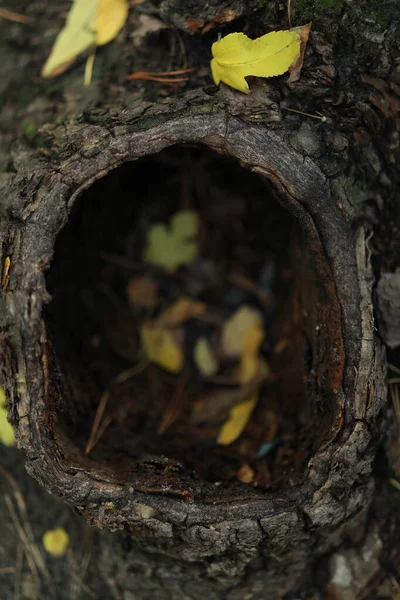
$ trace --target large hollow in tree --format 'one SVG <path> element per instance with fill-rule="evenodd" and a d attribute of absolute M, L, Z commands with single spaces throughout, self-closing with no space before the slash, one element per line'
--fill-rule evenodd
<path fill-rule="evenodd" d="M 308 460 L 322 446 L 330 442 L 342 425 L 343 346 L 340 327 L 340 310 L 331 273 L 317 239 L 299 223 L 293 208 L 282 193 L 276 194 L 266 178 L 253 174 L 235 160 L 200 147 L 176 146 L 135 162 L 126 163 L 95 183 L 78 198 L 68 222 L 56 240 L 55 254 L 47 280 L 52 299 L 45 314 L 54 363 L 64 376 L 65 392 L 57 397 L 55 411 L 57 426 L 81 451 L 85 447 L 102 398 L 106 392 L 107 413 L 101 422 L 112 421 L 89 456 L 100 471 L 104 468 L 122 482 L 141 477 L 141 471 L 152 471 L 152 485 L 161 489 L 171 467 L 186 481 L 193 479 L 196 491 L 186 490 L 188 499 L 249 494 L 248 486 L 240 486 L 236 474 L 242 466 L 254 460 L 257 473 L 250 486 L 254 496 L 301 481 Z M 240 307 L 257 304 L 257 296 L 246 288 L 259 274 L 268 280 L 265 301 L 262 306 L 268 333 L 265 348 L 275 377 L 264 389 L 255 412 L 241 440 L 224 448 L 217 445 L 215 432 L 190 422 L 190 404 L 203 385 L 189 380 L 185 386 L 186 402 L 166 432 L 159 428 L 174 403 L 183 376 L 167 375 L 160 368 L 144 364 L 135 313 L 126 301 L 129 282 L 144 273 L 149 278 L 155 269 L 141 260 L 147 231 L 156 220 L 165 220 L 180 207 L 190 205 L 201 215 L 200 256 L 176 275 L 167 277 L 159 268 L 161 304 L 165 306 L 182 296 L 204 301 L 215 313 L 215 321 L 222 321 Z M 282 450 L 268 458 L 256 459 L 257 449 L 270 433 L 283 443 Z M 185 335 L 195 336 L 202 323 L 199 319 Z M 206 332 L 211 328 L 206 321 L 202 328 Z"/>
<path fill-rule="evenodd" d="M 385 400 L 380 348 L 374 338 L 368 304 L 369 287 L 362 230 L 354 235 L 331 197 L 328 183 L 316 164 L 293 151 L 279 135 L 231 116 L 227 125 L 225 113 L 207 112 L 207 106 L 196 114 L 172 114 L 166 109 L 142 118 L 138 127 L 135 113 L 124 113 L 119 125 L 114 114 L 101 126 L 81 122 L 66 129 L 62 155 L 51 157 L 45 167 L 14 180 L 15 199 L 10 200 L 19 225 L 10 222 L 5 244 L 12 261 L 5 293 L 11 326 L 3 361 L 19 444 L 27 454 L 27 469 L 53 493 L 62 496 L 96 525 L 110 529 L 126 529 L 147 548 L 192 561 L 214 558 L 221 571 L 207 567 L 208 574 L 229 577 L 229 561 L 235 556 L 235 574 L 242 573 L 252 559 L 261 556 L 288 565 L 296 563 L 299 577 L 307 561 L 307 548 L 318 546 L 320 554 L 337 542 L 336 525 L 346 522 L 352 529 L 364 519 L 373 484 L 370 473 L 375 451 L 368 429 Z M 192 178 L 203 161 L 209 165 L 208 172 L 224 173 L 219 182 L 221 194 L 236 192 L 246 198 L 246 210 L 257 216 L 253 243 L 276 262 L 276 309 L 271 326 L 272 344 L 281 340 L 285 324 L 294 343 L 292 354 L 280 363 L 278 383 L 274 383 L 282 421 L 297 432 L 294 447 L 299 457 L 279 476 L 271 458 L 270 467 L 275 475 L 271 484 L 255 486 L 239 482 L 234 475 L 241 458 L 237 447 L 225 455 L 211 444 L 197 454 L 196 431 L 178 420 L 165 436 L 159 437 L 147 426 L 158 422 L 168 396 L 158 406 L 156 395 L 146 398 L 144 385 L 140 397 L 149 404 L 142 413 L 143 434 L 129 384 L 124 393 L 111 398 L 116 417 L 90 455 L 83 453 L 101 393 L 112 378 L 129 365 L 129 357 L 115 351 L 116 340 L 127 328 L 118 307 L 130 272 L 111 263 L 110 257 L 130 258 L 145 210 L 157 213 L 170 196 L 163 182 L 174 178 L 175 163 Z M 267 392 L 254 416 L 256 427 L 268 422 L 262 408 L 268 407 Z M 198 202 L 197 210 L 218 209 L 218 201 Z M 129 397 L 128 409 L 120 410 L 121 396 Z M 216 227 L 224 227 L 223 215 Z M 160 198 L 152 199 L 155 187 Z"/>

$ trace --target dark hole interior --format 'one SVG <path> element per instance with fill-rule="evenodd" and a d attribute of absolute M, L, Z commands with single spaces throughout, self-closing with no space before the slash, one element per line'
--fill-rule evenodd
<path fill-rule="evenodd" d="M 316 299 L 310 291 L 315 285 L 306 267 L 307 244 L 303 232 L 267 180 L 250 172 L 233 158 L 220 155 L 201 145 L 180 145 L 117 168 L 92 185 L 77 199 L 68 222 L 57 237 L 53 263 L 46 280 L 52 298 L 45 316 L 59 378 L 54 387 L 55 409 L 58 431 L 72 442 L 74 462 L 89 460 L 97 469 L 112 472 L 123 479 L 133 474 L 161 479 L 172 469 L 177 477 L 188 477 L 202 485 L 232 490 L 245 487 L 261 493 L 298 482 L 309 458 L 321 442 L 314 428 L 322 407 L 312 401 L 315 394 L 310 380 L 314 358 L 304 303 Z M 268 374 L 255 391 L 257 402 L 246 427 L 234 442 L 224 446 L 216 442 L 229 411 L 199 423 L 193 420 L 194 407 L 203 401 L 215 407 L 223 397 L 225 402 L 241 388 L 235 378 L 241 358 L 221 358 L 220 341 L 224 324 L 242 307 L 259 313 L 264 337 L 257 354 L 268 367 Z M 197 256 L 173 272 L 144 261 L 150 228 L 159 222 L 168 225 L 174 213 L 195 210 L 200 223 L 196 238 Z M 178 372 L 171 372 L 146 359 L 139 331 L 143 323 L 152 323 L 169 307 L 183 297 L 204 303 L 206 312 L 173 328 L 173 339 L 185 360 Z M 213 375 L 199 372 L 195 349 L 200 337 L 214 353 Z M 140 288 L 144 281 L 150 288 Z M 91 449 L 87 452 L 92 431 Z M 99 424 L 94 428 L 97 413 Z"/>

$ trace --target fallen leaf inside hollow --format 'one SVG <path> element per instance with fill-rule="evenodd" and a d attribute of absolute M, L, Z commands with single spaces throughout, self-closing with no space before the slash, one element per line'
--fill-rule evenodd
<path fill-rule="evenodd" d="M 257 392 L 268 376 L 269 372 L 268 366 L 266 362 L 260 359 L 257 372 L 253 379 L 246 383 L 238 387 L 215 391 L 204 396 L 195 403 L 192 411 L 191 420 L 194 424 L 199 424 L 212 421 L 220 421 L 229 417 L 232 408 L 242 403 L 252 395 Z"/>
<path fill-rule="evenodd" d="M 6 399 L 4 389 L 0 387 L 0 442 L 7 446 L 11 447 L 15 445 L 15 439 L 13 426 L 8 422 L 7 417 Z"/>
<path fill-rule="evenodd" d="M 182 297 L 162 312 L 157 319 L 157 325 L 161 327 L 174 328 L 188 320 L 198 317 L 206 311 L 206 305 L 202 302 L 193 300 L 189 298 Z"/>
<path fill-rule="evenodd" d="M 43 535 L 42 541 L 44 547 L 47 552 L 53 556 L 58 557 L 63 556 L 65 553 L 69 544 L 69 537 L 66 531 L 62 528 L 58 528 L 46 531 Z"/>
<path fill-rule="evenodd" d="M 127 289 L 127 294 L 130 304 L 135 308 L 153 310 L 155 309 L 158 303 L 158 289 L 159 285 L 156 280 L 140 276 L 132 279 L 129 283 Z"/>
<path fill-rule="evenodd" d="M 162 223 L 157 223 L 150 228 L 147 238 L 147 245 L 144 256 L 145 262 L 163 267 L 167 271 L 173 273 L 181 266 L 190 263 L 197 257 L 198 249 L 197 237 L 199 226 L 199 215 L 194 211 L 189 209 L 178 212 L 171 218 L 169 227 Z"/>
<path fill-rule="evenodd" d="M 248 331 L 256 328 L 257 331 L 262 329 L 262 317 L 260 312 L 256 309 L 250 306 L 244 305 L 237 310 L 224 324 L 221 337 L 221 349 L 223 354 L 229 357 L 236 358 L 240 357 L 244 351 L 245 338 Z"/>
<path fill-rule="evenodd" d="M 219 445 L 228 445 L 234 442 L 241 434 L 244 430 L 256 406 L 258 399 L 258 393 L 254 393 L 250 398 L 234 407 L 231 410 L 229 418 L 222 426 L 217 440 Z"/>
<path fill-rule="evenodd" d="M 242 383 L 248 384 L 255 379 L 260 371 L 266 375 L 268 374 L 268 365 L 258 354 L 260 346 L 264 338 L 265 333 L 259 323 L 253 322 L 243 335 L 242 344 L 243 353 L 241 357 L 238 376 Z M 223 445 L 228 445 L 232 443 L 241 435 L 248 423 L 257 404 L 258 398 L 258 389 L 243 402 L 233 407 L 230 412 L 228 420 L 221 427 L 218 438 L 218 444 Z"/>
<path fill-rule="evenodd" d="M 219 369 L 219 365 L 212 348 L 208 340 L 204 337 L 200 337 L 197 341 L 194 350 L 193 357 L 196 365 L 200 373 L 204 377 L 211 377 L 217 373 Z"/>
<path fill-rule="evenodd" d="M 237 478 L 243 483 L 250 483 L 253 481 L 255 474 L 254 470 L 247 464 L 243 464 L 242 466 L 237 473 Z"/>
<path fill-rule="evenodd" d="M 127 0 L 74 0 L 67 17 L 66 24 L 57 37 L 51 52 L 42 70 L 42 77 L 52 77 L 62 73 L 70 66 L 77 56 L 92 46 L 105 44 L 112 40 L 118 33 L 126 21 L 128 10 Z"/>
<path fill-rule="evenodd" d="M 145 323 L 140 328 L 140 333 L 142 345 L 145 353 L 149 361 L 158 365 L 166 370 L 174 373 L 178 373 L 182 370 L 184 362 L 184 355 L 182 350 L 175 339 L 174 332 L 167 329 L 160 328 L 150 323 Z"/>
<path fill-rule="evenodd" d="M 244 33 L 231 33 L 213 44 L 211 49 L 213 57 L 211 64 L 212 75 L 216 85 L 222 82 L 244 93 L 250 93 L 248 84 L 244 77 L 250 76 L 265 77 L 277 76 L 285 73 L 298 58 L 300 51 L 300 34 L 293 30 L 271 32 L 254 40 L 249 39 Z"/>

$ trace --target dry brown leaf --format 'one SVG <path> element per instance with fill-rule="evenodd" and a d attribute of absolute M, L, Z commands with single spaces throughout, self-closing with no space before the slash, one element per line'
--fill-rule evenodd
<path fill-rule="evenodd" d="M 203 302 L 195 301 L 189 298 L 182 297 L 161 313 L 157 319 L 157 326 L 165 328 L 174 328 L 188 320 L 198 317 L 206 311 L 206 306 Z"/>
<path fill-rule="evenodd" d="M 158 303 L 158 289 L 159 285 L 156 280 L 141 276 L 142 277 L 136 277 L 129 282 L 127 292 L 128 299 L 131 305 L 136 308 L 144 308 L 150 310 L 154 310 Z"/>
<path fill-rule="evenodd" d="M 268 377 L 269 369 L 265 361 L 260 358 L 257 372 L 255 376 L 252 380 L 237 388 L 213 392 L 204 397 L 195 403 L 191 418 L 192 422 L 198 424 L 215 421 L 220 421 L 228 418 L 231 409 L 244 402 L 253 394 L 258 391 L 260 387 Z"/>
<path fill-rule="evenodd" d="M 138 48 L 142 45 L 145 38 L 148 34 L 157 32 L 162 29 L 169 28 L 164 22 L 159 19 L 150 16 L 145 14 L 140 14 L 137 19 L 139 24 L 135 30 L 132 35 L 133 43 L 136 48 Z"/>
<path fill-rule="evenodd" d="M 251 483 L 254 479 L 255 473 L 253 469 L 247 464 L 243 464 L 239 470 L 236 475 L 239 480 L 243 483 Z"/>
<path fill-rule="evenodd" d="M 310 22 L 303 26 L 293 28 L 290 30 L 295 32 L 299 35 L 300 39 L 300 51 L 298 56 L 296 60 L 293 65 L 289 68 L 290 75 L 288 79 L 288 83 L 293 83 L 299 80 L 301 72 L 303 65 L 306 48 L 312 24 L 312 22 Z"/>
<path fill-rule="evenodd" d="M 239 272 L 233 272 L 229 278 L 229 281 L 234 285 L 242 289 L 250 292 L 254 294 L 257 298 L 262 306 L 266 308 L 269 307 L 271 301 L 269 292 L 263 289 L 245 275 Z"/>

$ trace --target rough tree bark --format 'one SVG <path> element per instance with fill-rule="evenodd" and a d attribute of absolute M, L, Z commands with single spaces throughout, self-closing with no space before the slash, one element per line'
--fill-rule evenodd
<path fill-rule="evenodd" d="M 394 272 L 399 260 L 398 168 L 400 116 L 400 24 L 395 1 L 372 6 L 367 2 L 300 2 L 295 25 L 313 16 L 313 29 L 300 82 L 288 85 L 285 80 L 252 82 L 252 95 L 245 96 L 225 87 L 215 91 L 206 70 L 208 47 L 219 31 L 243 30 L 255 36 L 269 27 L 287 27 L 286 12 L 273 2 L 197 2 L 166 0 L 158 7 L 140 3 L 135 10 L 156 12 L 176 29 L 171 30 L 186 46 L 188 58 L 197 70 L 186 90 L 173 88 L 163 101 L 151 84 L 141 89 L 128 88 L 123 76 L 133 70 L 162 71 L 163 38 L 155 36 L 139 52 L 130 50 L 129 40 L 122 36 L 98 57 L 92 89 L 81 89 L 75 70 L 53 88 L 26 79 L 35 75 L 62 20 L 60 8 L 20 1 L 18 7 L 35 21 L 27 26 L 14 25 L 4 33 L 9 98 L 2 116 L 2 173 L 0 180 L 3 291 L 0 304 L 1 344 L 1 370 L 19 446 L 26 452 L 26 469 L 52 493 L 61 496 L 97 527 L 128 532 L 135 541 L 124 559 L 126 567 L 140 564 L 145 572 L 136 575 L 129 598 L 226 598 L 277 598 L 321 590 L 324 598 L 362 598 L 374 578 L 379 577 L 383 555 L 392 558 L 387 522 L 376 515 L 377 496 L 382 497 L 381 474 L 376 467 L 378 451 L 386 445 L 390 419 L 386 402 L 386 350 L 375 328 L 372 294 L 375 281 L 382 271 Z M 306 324 L 314 341 L 313 370 L 318 374 L 313 397 L 322 403 L 323 422 L 316 451 L 294 485 L 258 496 L 245 486 L 234 493 L 224 492 L 193 477 L 182 465 L 161 471 L 156 462 L 138 462 L 123 476 L 83 456 L 58 426 L 58 411 L 68 405 L 68 391 L 55 365 L 43 310 L 50 299 L 45 278 L 59 232 L 68 221 L 76 199 L 99 178 L 128 161 L 151 155 L 175 143 L 197 142 L 237 159 L 246 168 L 271 181 L 280 194 L 281 203 L 300 223 L 319 291 Z M 30 53 L 17 47 L 25 37 L 30 43 Z M 134 12 L 126 29 L 135 27 L 138 12 Z M 146 580 L 149 572 L 156 583 L 150 592 Z"/>

